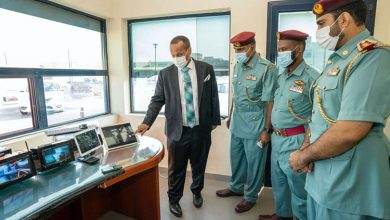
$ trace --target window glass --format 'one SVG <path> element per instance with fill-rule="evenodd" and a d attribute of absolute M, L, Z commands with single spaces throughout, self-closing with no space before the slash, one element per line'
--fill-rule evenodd
<path fill-rule="evenodd" d="M 29 130 L 43 129 L 92 116 L 108 113 L 109 109 L 107 84 L 108 76 L 105 37 L 105 20 L 82 12 L 65 7 L 51 1 L 19 0 L 5 0 L 0 2 L 0 93 L 0 139 L 8 137 Z"/>
<path fill-rule="evenodd" d="M 37 68 L 64 69 L 104 69 L 102 50 L 102 33 L 98 31 L 83 28 L 42 18 L 16 12 L 0 8 L 0 26 L 2 30 L 0 36 L 0 67 L 14 67 Z"/>
<path fill-rule="evenodd" d="M 129 35 L 131 38 L 131 59 L 132 63 L 131 84 L 132 111 L 137 112 L 146 112 L 151 97 L 154 93 L 158 72 L 172 64 L 172 59 L 169 47 L 171 39 L 178 35 L 184 35 L 190 39 L 192 50 L 192 57 L 197 60 L 211 64 L 214 68 L 218 85 L 218 89 L 221 115 L 228 115 L 229 63 L 229 48 L 230 26 L 230 15 L 219 15 L 213 16 L 192 17 L 134 22 L 129 23 Z"/>
<path fill-rule="evenodd" d="M 104 76 L 74 76 L 72 77 L 44 77 L 44 90 L 46 109 L 49 126 L 55 124 L 61 123 L 95 115 L 106 113 L 104 89 L 105 85 Z"/>
<path fill-rule="evenodd" d="M 303 32 L 308 33 L 309 37 L 306 42 L 306 47 L 304 55 L 304 58 L 307 63 L 315 68 L 321 72 L 324 67 L 329 57 L 333 52 L 322 49 L 316 42 L 316 32 L 317 28 L 316 21 L 316 16 L 310 11 L 303 12 L 287 12 L 279 13 L 279 23 L 278 30 L 281 31 L 292 29 L 296 29 Z"/>
<path fill-rule="evenodd" d="M 30 103 L 30 95 L 28 85 L 28 80 L 25 78 L 0 78 L 0 136 L 11 133 L 17 131 L 23 130 L 32 129 L 33 126 L 31 114 L 27 114 L 25 111 L 25 107 L 31 110 Z"/>

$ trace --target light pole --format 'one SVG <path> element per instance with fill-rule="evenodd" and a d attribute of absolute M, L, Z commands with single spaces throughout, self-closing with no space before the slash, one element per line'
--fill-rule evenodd
<path fill-rule="evenodd" d="M 157 62 L 156 55 L 156 51 L 158 44 L 157 43 L 153 43 L 153 44 L 155 51 L 154 50 L 155 54 L 154 53 L 155 57 L 155 72 L 157 75 Z"/>
<path fill-rule="evenodd" d="M 71 57 L 70 53 L 70 49 L 68 47 L 67 51 L 68 59 L 68 68 L 70 69 L 72 66 Z"/>
<path fill-rule="evenodd" d="M 4 51 L 3 53 L 5 64 L 6 66 L 8 64 L 7 59 L 7 55 Z"/>

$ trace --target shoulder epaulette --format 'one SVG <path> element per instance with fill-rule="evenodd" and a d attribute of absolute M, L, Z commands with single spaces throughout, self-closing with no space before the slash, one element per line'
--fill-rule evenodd
<path fill-rule="evenodd" d="M 364 40 L 363 40 L 357 44 L 358 49 L 360 52 L 365 51 L 369 51 L 374 49 L 378 47 L 378 42 L 370 39 L 366 39 Z"/>
<path fill-rule="evenodd" d="M 368 51 L 370 51 L 379 48 L 390 48 L 390 45 L 385 44 L 381 44 L 374 40 L 370 39 L 367 39 L 363 40 L 357 44 L 357 49 L 358 47 L 359 52 L 364 53 Z"/>
<path fill-rule="evenodd" d="M 389 48 L 390 46 L 390 45 L 383 44 L 379 44 L 377 41 L 370 39 L 366 39 L 361 41 L 357 44 L 357 47 L 359 51 L 356 55 L 351 61 L 348 66 L 344 77 L 344 84 L 346 83 L 349 77 L 353 66 L 357 59 L 367 52 L 378 48 Z"/>

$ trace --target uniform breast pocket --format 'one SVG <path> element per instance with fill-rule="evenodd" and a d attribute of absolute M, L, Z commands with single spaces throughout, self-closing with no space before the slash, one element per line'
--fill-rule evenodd
<path fill-rule="evenodd" d="M 258 81 L 246 80 L 244 83 L 244 89 L 245 89 L 251 94 L 255 96 L 260 95 L 262 90 L 261 85 L 262 84 Z"/>
<path fill-rule="evenodd" d="M 326 79 L 321 82 L 321 84 L 320 88 L 324 91 L 325 95 L 331 95 L 335 93 L 335 90 L 337 90 L 339 81 L 338 77 L 334 76 L 330 76 L 332 77 L 327 77 Z"/>
<path fill-rule="evenodd" d="M 339 94 L 340 90 L 339 85 L 339 80 L 337 76 L 329 76 L 322 80 L 317 89 L 316 90 L 317 93 L 322 93 L 320 94 L 316 94 L 318 95 L 322 98 L 321 103 L 322 107 L 324 111 L 332 120 L 336 120 L 338 116 L 338 113 L 340 109 L 340 99 Z"/>
<path fill-rule="evenodd" d="M 244 93 L 247 97 L 248 100 L 252 102 L 257 102 L 261 100 L 261 89 L 260 85 L 259 85 L 254 82 L 246 82 L 244 86 Z"/>
<path fill-rule="evenodd" d="M 289 94 L 289 99 L 292 103 L 296 103 L 303 102 L 304 100 L 305 93 L 304 95 L 304 93 L 294 92 L 295 91 L 290 91 Z"/>

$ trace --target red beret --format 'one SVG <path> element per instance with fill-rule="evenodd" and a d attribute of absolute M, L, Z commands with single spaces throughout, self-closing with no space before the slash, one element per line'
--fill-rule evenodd
<path fill-rule="evenodd" d="M 287 31 L 277 32 L 277 36 L 278 40 L 290 40 L 301 41 L 305 41 L 309 35 L 305 33 L 301 32 L 297 30 L 285 30 Z"/>
<path fill-rule="evenodd" d="M 238 34 L 237 35 L 230 39 L 230 43 L 233 44 L 234 47 L 241 47 L 251 43 L 254 42 L 255 33 L 253 32 L 242 32 Z"/>
<path fill-rule="evenodd" d="M 321 0 L 314 4 L 313 10 L 312 10 L 314 14 L 318 15 L 322 15 L 333 11 L 338 9 L 342 7 L 355 2 L 361 1 L 363 0 Z"/>

